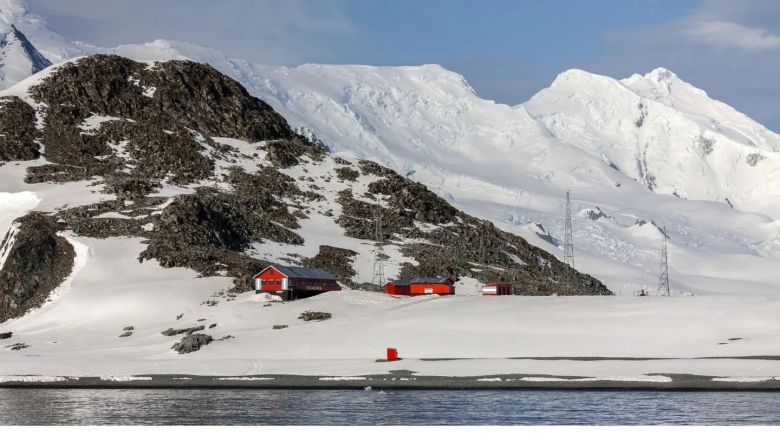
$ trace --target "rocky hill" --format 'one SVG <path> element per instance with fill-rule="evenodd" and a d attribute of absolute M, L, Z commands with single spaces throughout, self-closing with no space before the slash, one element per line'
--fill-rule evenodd
<path fill-rule="evenodd" d="M 35 192 L 66 185 L 82 204 L 48 199 L 48 205 L 19 218 L 4 239 L 0 276 L 15 280 L 0 280 L 0 320 L 17 315 L 38 303 L 67 276 L 74 253 L 61 235 L 92 238 L 141 238 L 146 248 L 136 256 L 139 261 L 156 260 L 164 267 L 186 267 L 206 276 L 221 275 L 235 278 L 232 293 L 250 290 L 250 276 L 271 261 L 322 266 L 338 276 L 347 286 L 373 289 L 364 265 L 371 262 L 374 216 L 380 209 L 384 219 L 390 278 L 407 278 L 418 275 L 444 275 L 457 279 L 468 277 L 483 281 L 511 281 L 522 294 L 611 294 L 599 281 L 575 271 L 519 237 L 463 213 L 421 185 L 371 161 L 339 158 L 294 132 L 283 118 L 263 101 L 249 95 L 241 85 L 207 65 L 186 61 L 144 63 L 110 55 L 95 55 L 52 67 L 0 94 L 0 156 L 7 170 L 22 164 L 26 189 Z"/>

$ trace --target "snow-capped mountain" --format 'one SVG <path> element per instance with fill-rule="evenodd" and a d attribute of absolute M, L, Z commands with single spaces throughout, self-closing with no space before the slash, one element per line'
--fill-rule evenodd
<path fill-rule="evenodd" d="M 767 213 L 780 218 L 780 179 L 777 175 L 780 168 L 780 137 L 727 105 L 709 98 L 705 92 L 685 82 L 668 70 L 659 68 L 643 76 L 637 75 L 620 81 L 578 70 L 570 70 L 559 75 L 550 87 L 541 91 L 521 107 L 528 111 L 558 138 L 614 165 L 620 172 L 646 185 L 650 190 L 663 194 L 672 194 L 689 199 L 727 202 L 740 211 Z"/>
<path fill-rule="evenodd" d="M 676 290 L 695 293 L 776 292 L 779 275 L 772 266 L 780 251 L 778 135 L 664 69 L 620 80 L 576 70 L 566 71 L 524 105 L 509 106 L 480 98 L 462 76 L 435 65 L 396 67 L 305 65 L 293 68 L 266 66 L 228 57 L 216 50 L 174 41 L 157 41 L 106 48 L 70 44 L 68 50 L 112 53 L 143 60 L 190 59 L 211 64 L 278 110 L 300 133 L 342 155 L 373 159 L 421 182 L 471 214 L 487 219 L 555 254 L 562 255 L 563 195 L 569 189 L 574 197 L 576 267 L 603 280 L 611 289 L 625 293 L 655 287 L 663 226 L 670 238 L 671 281 Z"/>
<path fill-rule="evenodd" d="M 51 65 L 50 61 L 39 52 L 5 14 L 0 8 L 0 88 L 5 88 Z"/>

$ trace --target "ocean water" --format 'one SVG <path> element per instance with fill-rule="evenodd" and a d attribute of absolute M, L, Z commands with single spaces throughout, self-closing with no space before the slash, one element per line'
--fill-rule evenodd
<path fill-rule="evenodd" d="M 780 425 L 780 392 L 688 392 L 545 390 L 371 390 L 272 390 L 224 389 L 0 389 L 0 425 L 402 425 L 631 425 L 635 424 L 704 425 Z"/>

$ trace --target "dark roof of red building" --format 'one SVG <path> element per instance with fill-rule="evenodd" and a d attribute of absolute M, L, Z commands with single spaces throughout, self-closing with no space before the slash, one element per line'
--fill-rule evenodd
<path fill-rule="evenodd" d="M 388 283 L 388 284 L 392 283 L 393 285 L 398 286 L 406 286 L 410 285 L 410 282 L 405 280 L 397 280 L 393 281 Z"/>
<path fill-rule="evenodd" d="M 312 268 L 288 266 L 274 264 L 270 266 L 274 268 L 289 278 L 313 279 L 326 280 L 336 280 L 336 278 L 326 271 L 318 268 Z"/>
<path fill-rule="evenodd" d="M 453 284 L 453 281 L 451 279 L 443 277 L 416 277 L 409 281 L 412 284 L 438 283 L 442 284 L 446 283 L 447 284 Z"/>

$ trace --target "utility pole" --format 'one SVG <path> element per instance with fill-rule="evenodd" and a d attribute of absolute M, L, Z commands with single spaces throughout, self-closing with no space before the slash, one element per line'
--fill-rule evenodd
<path fill-rule="evenodd" d="M 570 193 L 568 190 L 566 193 L 565 218 L 564 241 L 564 263 L 568 264 L 569 266 L 574 267 L 574 249 L 572 231 L 571 206 L 570 199 Z"/>
<path fill-rule="evenodd" d="M 668 270 L 668 251 L 667 249 L 668 241 L 666 233 L 666 229 L 664 226 L 663 233 L 663 238 L 661 254 L 660 259 L 660 272 L 657 293 L 663 296 L 670 296 L 670 292 Z"/>
<path fill-rule="evenodd" d="M 375 214 L 374 218 L 375 224 L 375 247 L 374 254 L 373 277 L 372 282 L 381 288 L 385 284 L 384 263 L 386 256 L 383 247 L 384 243 L 382 225 L 382 209 L 379 202 L 379 198 L 377 198 L 375 209 Z"/>

